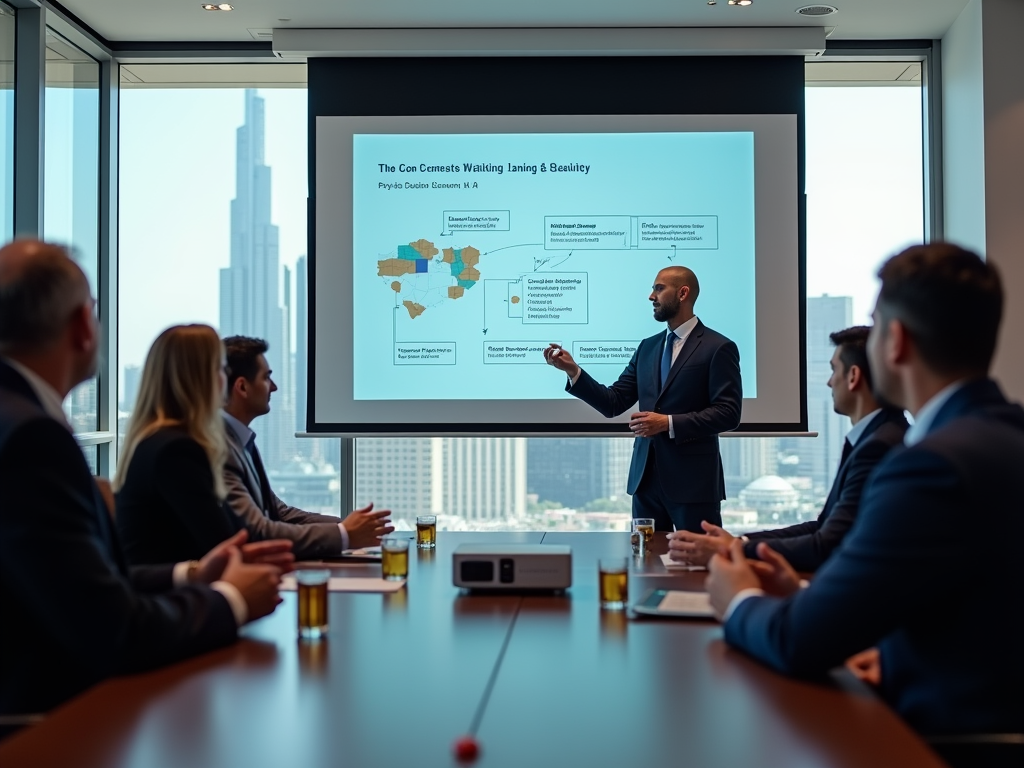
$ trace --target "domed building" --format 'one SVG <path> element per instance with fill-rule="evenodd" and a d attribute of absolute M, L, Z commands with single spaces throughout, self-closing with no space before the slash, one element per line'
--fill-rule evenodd
<path fill-rule="evenodd" d="M 775 475 L 766 475 L 755 480 L 740 492 L 739 499 L 741 506 L 757 510 L 759 522 L 763 524 L 779 523 L 794 517 L 799 509 L 799 493 L 786 479 Z"/>

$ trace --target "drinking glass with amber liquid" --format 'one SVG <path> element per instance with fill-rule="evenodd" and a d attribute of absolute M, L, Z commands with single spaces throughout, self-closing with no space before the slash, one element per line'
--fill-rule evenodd
<path fill-rule="evenodd" d="M 435 515 L 422 515 L 416 517 L 417 547 L 421 549 L 434 549 L 436 545 L 436 521 L 437 519 Z"/>
<path fill-rule="evenodd" d="M 300 638 L 308 640 L 317 640 L 326 636 L 328 629 L 328 585 L 331 571 L 324 569 L 304 569 L 296 571 L 298 610 L 298 633 Z"/>
<path fill-rule="evenodd" d="M 382 575 L 385 580 L 402 580 L 407 578 L 409 563 L 409 548 L 410 540 L 406 538 L 394 537 L 384 537 L 381 542 L 382 564 Z"/>
<path fill-rule="evenodd" d="M 637 518 L 632 521 L 633 531 L 631 538 L 634 554 L 643 555 L 648 551 L 654 534 L 654 518 Z"/>
<path fill-rule="evenodd" d="M 599 560 L 599 584 L 600 604 L 603 609 L 612 610 L 624 610 L 628 604 L 628 563 L 626 558 L 604 558 Z"/>

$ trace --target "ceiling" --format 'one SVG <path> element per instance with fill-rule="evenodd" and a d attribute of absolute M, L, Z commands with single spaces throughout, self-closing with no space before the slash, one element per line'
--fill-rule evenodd
<path fill-rule="evenodd" d="M 108 41 L 254 41 L 274 27 L 311 28 L 644 27 L 731 26 L 835 26 L 832 39 L 932 39 L 942 37 L 969 0 L 824 0 L 838 9 L 838 13 L 823 17 L 804 17 L 795 12 L 797 8 L 812 4 L 811 0 L 755 0 L 749 7 L 729 6 L 726 0 L 719 0 L 712 6 L 703 0 L 518 0 L 509 3 L 492 0 L 253 0 L 230 0 L 236 9 L 229 12 L 204 12 L 199 0 L 59 0 L 64 7 Z"/>

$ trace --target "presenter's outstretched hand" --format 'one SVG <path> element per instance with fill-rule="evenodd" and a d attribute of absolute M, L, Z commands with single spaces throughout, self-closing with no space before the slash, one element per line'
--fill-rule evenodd
<path fill-rule="evenodd" d="M 706 565 L 714 554 L 728 550 L 734 537 L 719 526 L 703 521 L 702 526 L 707 534 L 699 534 L 688 531 L 676 531 L 668 535 L 670 559 L 693 565 Z"/>
<path fill-rule="evenodd" d="M 373 511 L 373 502 L 365 507 L 354 511 L 344 519 L 343 524 L 349 536 L 349 547 L 354 548 L 359 548 L 379 545 L 381 537 L 394 531 L 394 527 L 390 525 L 390 510 Z"/>
<path fill-rule="evenodd" d="M 551 343 L 543 352 L 545 360 L 548 364 L 567 374 L 571 378 L 575 378 L 580 369 L 573 359 L 570 353 L 557 343 Z"/>

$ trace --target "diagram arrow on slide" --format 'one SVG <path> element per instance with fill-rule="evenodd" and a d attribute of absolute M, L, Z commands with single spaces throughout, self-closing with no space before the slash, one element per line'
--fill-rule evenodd
<path fill-rule="evenodd" d="M 675 244 L 670 247 L 672 248 L 672 252 L 670 256 L 668 256 L 668 259 L 673 263 L 677 253 Z"/>
<path fill-rule="evenodd" d="M 533 271 L 536 272 L 542 267 L 549 263 L 553 257 L 549 257 L 541 260 L 535 259 L 535 266 Z M 563 263 L 572 255 L 573 251 L 570 250 L 569 254 L 562 261 L 553 266 Z"/>
<path fill-rule="evenodd" d="M 544 243 L 530 243 L 526 244 L 518 244 L 490 250 L 481 254 L 482 255 L 488 255 L 496 252 L 513 248 L 523 247 L 530 246 L 542 246 Z"/>

